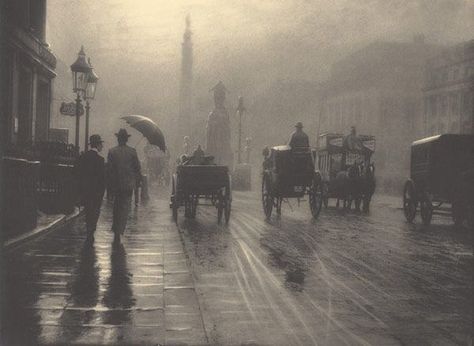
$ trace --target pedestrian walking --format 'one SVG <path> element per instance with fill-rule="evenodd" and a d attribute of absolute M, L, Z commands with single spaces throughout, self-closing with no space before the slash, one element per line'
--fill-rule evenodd
<path fill-rule="evenodd" d="M 109 175 L 111 189 L 114 195 L 113 218 L 112 230 L 115 236 L 114 241 L 120 242 L 120 238 L 123 234 L 126 227 L 128 215 L 129 215 L 133 191 L 136 187 L 137 183 L 141 178 L 141 170 L 136 150 L 130 147 L 126 144 L 130 136 L 125 129 L 121 129 L 116 133 L 118 144 L 117 146 L 109 150 L 108 157 L 108 161 L 110 176 Z"/>
<path fill-rule="evenodd" d="M 89 144 L 91 149 L 81 155 L 78 160 L 77 169 L 79 184 L 78 184 L 81 201 L 81 205 L 83 205 L 85 210 L 85 216 L 87 235 L 88 240 L 93 241 L 98 219 L 100 214 L 100 210 L 105 190 L 105 168 L 104 159 L 100 154 L 103 147 L 103 141 L 99 135 L 94 134 L 89 137 Z"/>

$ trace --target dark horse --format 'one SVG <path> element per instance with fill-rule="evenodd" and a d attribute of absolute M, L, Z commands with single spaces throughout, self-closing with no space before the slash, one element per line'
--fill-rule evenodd
<path fill-rule="evenodd" d="M 355 163 L 353 165 L 349 166 L 347 170 L 339 172 L 336 176 L 334 183 L 334 194 L 337 199 L 336 207 L 339 207 L 340 200 L 343 200 L 344 208 L 350 209 L 353 201 L 356 210 L 360 210 L 361 204 L 362 202 L 362 208 L 364 212 L 368 212 L 371 199 L 375 189 L 375 167 L 372 163 L 366 166 L 364 163 L 359 164 Z"/>

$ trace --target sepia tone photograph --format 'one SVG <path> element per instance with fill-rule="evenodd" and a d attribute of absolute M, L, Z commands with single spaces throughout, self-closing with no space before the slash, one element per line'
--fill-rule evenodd
<path fill-rule="evenodd" d="M 367 346 L 474 346 L 474 2 L 470 0 L 0 0 L 0 346 L 70 345 L 283 346 Z"/>

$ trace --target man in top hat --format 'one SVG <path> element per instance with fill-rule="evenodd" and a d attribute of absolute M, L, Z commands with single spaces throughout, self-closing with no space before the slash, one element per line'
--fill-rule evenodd
<path fill-rule="evenodd" d="M 296 129 L 291 136 L 290 140 L 288 144 L 292 149 L 305 149 L 309 148 L 309 139 L 307 135 L 303 130 L 303 126 L 302 122 L 297 122 L 295 126 Z"/>
<path fill-rule="evenodd" d="M 103 199 L 105 188 L 105 171 L 104 158 L 99 154 L 103 147 L 103 142 L 98 134 L 92 134 L 89 139 L 89 144 L 91 149 L 81 155 L 78 160 L 77 164 L 78 184 L 81 202 L 85 209 L 85 217 L 87 233 L 87 239 L 93 241 L 97 223 L 100 213 L 101 204 Z"/>
<path fill-rule="evenodd" d="M 110 176 L 110 184 L 114 198 L 112 231 L 115 233 L 114 241 L 120 242 L 120 237 L 123 233 L 125 229 L 130 208 L 133 191 L 141 178 L 141 172 L 140 165 L 136 150 L 130 147 L 126 144 L 130 136 L 125 129 L 120 129 L 116 134 L 118 145 L 110 150 L 108 154 L 108 161 Z"/>

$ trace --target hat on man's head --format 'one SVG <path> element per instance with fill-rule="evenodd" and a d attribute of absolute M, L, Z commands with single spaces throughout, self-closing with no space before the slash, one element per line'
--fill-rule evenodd
<path fill-rule="evenodd" d="M 302 122 L 297 122 L 295 125 L 296 128 L 303 128 L 303 126 Z"/>
<path fill-rule="evenodd" d="M 100 144 L 104 142 L 98 134 L 94 134 L 89 137 L 89 144 L 92 145 L 96 145 Z"/>
<path fill-rule="evenodd" d="M 119 138 L 127 138 L 131 136 L 132 135 L 129 135 L 126 129 L 120 128 L 122 129 L 119 129 L 118 133 L 114 134 Z"/>

